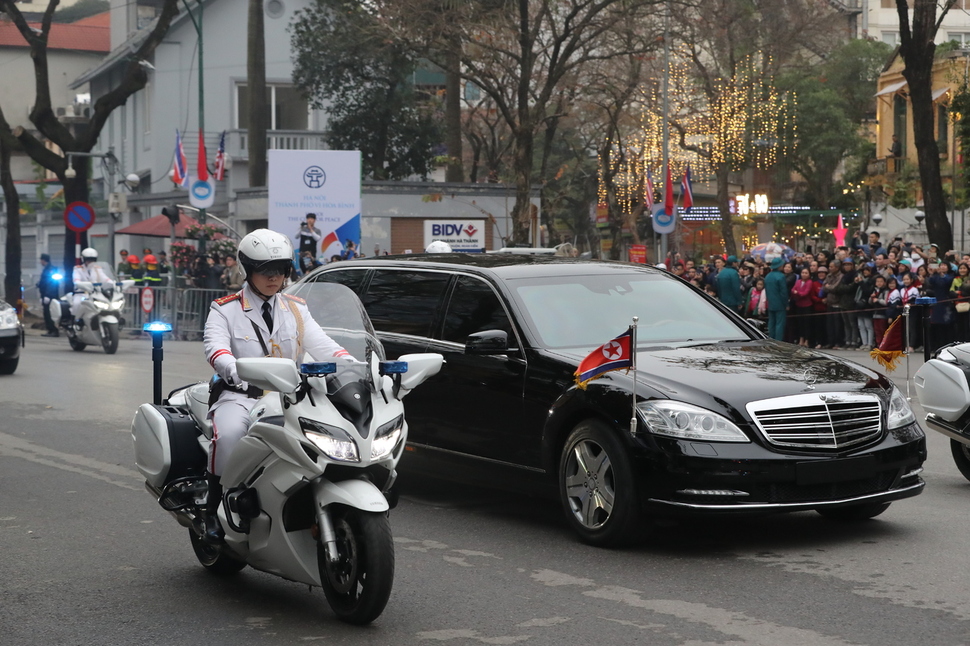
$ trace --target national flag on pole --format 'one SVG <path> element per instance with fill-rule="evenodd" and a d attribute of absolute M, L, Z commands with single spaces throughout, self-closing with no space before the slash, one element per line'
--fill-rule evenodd
<path fill-rule="evenodd" d="M 581 362 L 574 374 L 576 383 L 579 388 L 585 389 L 588 382 L 600 376 L 606 372 L 626 368 L 633 366 L 632 340 L 634 332 L 632 326 L 627 331 L 593 351 Z"/>
<path fill-rule="evenodd" d="M 684 175 L 681 183 L 682 207 L 685 212 L 690 212 L 693 206 L 693 199 L 689 163 L 685 169 Z"/>
<path fill-rule="evenodd" d="M 904 342 L 905 316 L 898 316 L 885 332 L 883 339 L 878 348 L 873 349 L 870 353 L 871 357 L 882 365 L 889 372 L 893 371 L 897 366 L 898 361 L 904 354 Z"/>
<path fill-rule="evenodd" d="M 202 181 L 208 181 L 209 175 L 207 165 L 207 158 L 203 131 L 200 128 L 199 133 L 198 166 L 197 164 L 197 178 Z"/>
<path fill-rule="evenodd" d="M 665 212 L 668 216 L 672 216 L 674 212 L 674 199 L 672 181 L 670 168 L 668 163 L 666 170 L 665 199 L 664 204 Z"/>
<path fill-rule="evenodd" d="M 644 189 L 644 206 L 651 214 L 654 206 L 654 188 L 652 180 L 651 172 L 647 170 Z"/>
<path fill-rule="evenodd" d="M 188 177 L 187 160 L 185 155 L 179 130 L 177 128 L 176 133 L 176 143 L 174 156 L 172 180 L 177 186 L 188 186 Z"/>
<path fill-rule="evenodd" d="M 221 133 L 218 150 L 215 159 L 215 165 L 214 180 L 223 182 L 224 178 L 226 163 L 225 144 L 226 130 Z"/>

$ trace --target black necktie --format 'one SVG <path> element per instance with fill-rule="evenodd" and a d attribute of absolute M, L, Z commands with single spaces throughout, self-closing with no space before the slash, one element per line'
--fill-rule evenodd
<path fill-rule="evenodd" d="M 271 334 L 273 330 L 273 319 L 269 302 L 264 302 L 262 306 L 262 315 L 263 319 L 267 326 L 267 327 Z"/>

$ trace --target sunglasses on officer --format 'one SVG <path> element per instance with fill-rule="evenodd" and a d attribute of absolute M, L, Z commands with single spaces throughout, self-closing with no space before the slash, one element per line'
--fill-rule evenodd
<path fill-rule="evenodd" d="M 255 270 L 256 273 L 268 278 L 272 278 L 281 275 L 285 277 L 289 275 L 292 269 L 292 264 L 288 261 L 279 261 L 281 262 L 269 263 Z"/>

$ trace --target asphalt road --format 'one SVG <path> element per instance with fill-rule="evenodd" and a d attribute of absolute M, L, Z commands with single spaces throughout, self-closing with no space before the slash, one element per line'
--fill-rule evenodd
<path fill-rule="evenodd" d="M 970 486 L 953 465 L 945 438 L 930 431 L 925 494 L 896 504 L 876 520 L 847 526 L 807 513 L 752 519 L 663 524 L 653 540 L 633 549 L 612 551 L 583 546 L 573 538 L 555 506 L 546 501 L 423 480 L 404 481 L 404 497 L 390 517 L 397 548 L 396 585 L 387 609 L 374 625 L 359 629 L 337 622 L 320 592 L 249 569 L 230 579 L 212 577 L 197 564 L 185 531 L 148 497 L 133 466 L 129 425 L 136 405 L 151 398 L 150 342 L 124 339 L 116 356 L 94 349 L 72 353 L 65 340 L 30 336 L 17 374 L 0 378 L 0 641 L 1 645 L 278 644 L 599 644 L 808 646 L 970 644 L 970 597 L 964 578 L 970 570 Z M 166 389 L 208 377 L 200 343 L 166 342 Z M 863 353 L 841 352 L 868 365 Z M 894 376 L 902 387 L 905 364 Z"/>

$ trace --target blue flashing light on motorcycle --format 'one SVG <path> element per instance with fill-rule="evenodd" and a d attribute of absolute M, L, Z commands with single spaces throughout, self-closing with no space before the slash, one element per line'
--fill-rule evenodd
<path fill-rule="evenodd" d="M 336 362 L 314 362 L 312 363 L 304 363 L 300 365 L 300 373 L 309 376 L 320 376 L 335 373 L 337 369 Z"/>
<path fill-rule="evenodd" d="M 381 375 L 402 374 L 408 372 L 408 363 L 405 361 L 385 361 L 379 363 L 379 372 Z"/>
<path fill-rule="evenodd" d="M 142 330 L 150 333 L 158 333 L 171 332 L 172 328 L 171 324 L 159 321 L 145 323 Z"/>
<path fill-rule="evenodd" d="M 56 281 L 60 281 L 64 278 L 63 274 L 59 273 L 53 273 L 51 276 L 52 280 Z"/>

